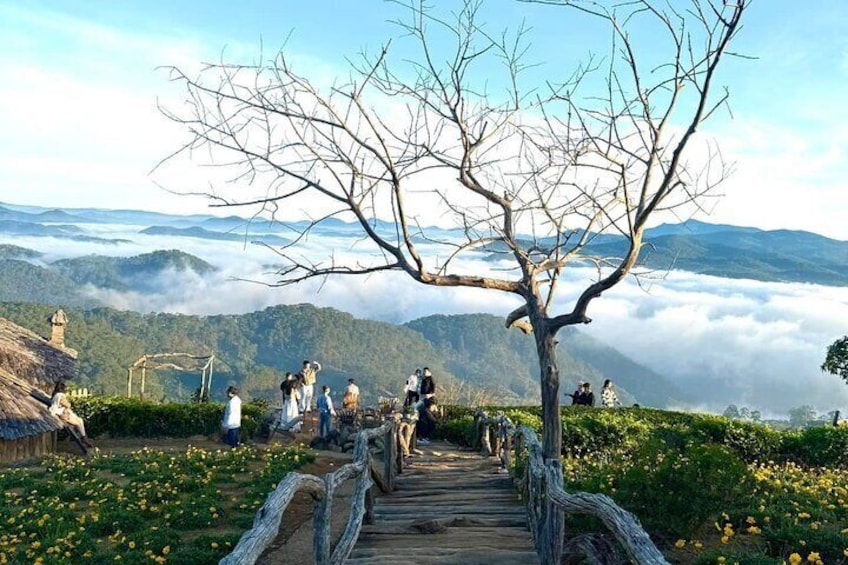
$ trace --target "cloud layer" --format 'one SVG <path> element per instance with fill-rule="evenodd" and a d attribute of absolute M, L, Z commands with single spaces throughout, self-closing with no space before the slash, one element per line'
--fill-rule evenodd
<path fill-rule="evenodd" d="M 729 403 L 761 410 L 765 414 L 785 415 L 790 408 L 811 403 L 821 412 L 848 408 L 848 387 L 842 381 L 819 370 L 827 345 L 846 333 L 848 314 L 848 288 L 725 279 L 674 271 L 662 280 L 640 285 L 630 279 L 593 302 L 588 313 L 594 322 L 580 329 L 619 349 L 625 354 L 674 380 L 689 396 L 690 403 L 720 413 Z M 368 277 L 342 277 L 285 287 L 268 286 L 276 281 L 271 267 L 277 256 L 263 247 L 227 242 L 139 235 L 136 228 L 99 226 L 100 236 L 132 238 L 133 244 L 107 245 L 40 238 L 17 238 L 11 242 L 45 252 L 44 262 L 91 253 L 129 255 L 176 246 L 213 264 L 221 270 L 205 277 L 192 273 L 165 272 L 152 283 L 155 293 L 124 292 L 88 287 L 85 293 L 114 307 L 145 312 L 160 311 L 202 315 L 246 313 L 274 305 L 308 302 L 347 311 L 358 317 L 399 323 L 427 315 L 482 312 L 504 315 L 518 304 L 512 298 L 491 290 L 426 288 L 400 273 L 379 274 Z M 593 272 L 580 268 L 569 271 L 561 287 L 557 308 L 562 312 L 583 288 Z M 334 245 L 338 253 L 366 257 L 363 252 L 335 240 L 312 237 L 305 252 L 316 254 Z M 487 262 L 475 261 L 459 265 L 465 272 L 496 268 Z"/>

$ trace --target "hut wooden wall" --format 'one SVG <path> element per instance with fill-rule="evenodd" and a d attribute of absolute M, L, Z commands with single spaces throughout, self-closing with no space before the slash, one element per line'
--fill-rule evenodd
<path fill-rule="evenodd" d="M 0 439 L 0 463 L 5 464 L 28 459 L 39 457 L 46 454 L 55 452 L 57 432 L 53 431 L 31 436 L 27 436 L 16 440 L 4 440 Z"/>

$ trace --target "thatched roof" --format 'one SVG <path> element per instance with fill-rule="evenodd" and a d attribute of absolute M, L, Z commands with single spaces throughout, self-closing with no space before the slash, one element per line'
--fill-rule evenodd
<path fill-rule="evenodd" d="M 11 440 L 61 429 L 65 423 L 48 412 L 50 395 L 56 382 L 72 378 L 76 371 L 76 354 L 71 350 L 54 346 L 36 334 L 0 317 L 0 439 Z"/>
<path fill-rule="evenodd" d="M 76 352 L 70 349 L 57 347 L 38 335 L 3 318 L 0 318 L 0 368 L 50 394 L 56 382 L 73 378 L 76 373 Z"/>

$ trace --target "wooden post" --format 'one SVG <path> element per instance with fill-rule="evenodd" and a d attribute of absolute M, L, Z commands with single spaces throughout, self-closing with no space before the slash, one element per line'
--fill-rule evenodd
<path fill-rule="evenodd" d="M 199 390 L 198 395 L 198 401 L 199 403 L 203 401 L 203 394 L 206 382 L 206 373 L 204 367 L 201 371 L 201 378 Z"/>
<path fill-rule="evenodd" d="M 840 412 L 839 410 L 836 410 L 834 414 L 832 425 L 834 426 L 838 426 L 839 422 Z"/>
<path fill-rule="evenodd" d="M 146 367 L 142 365 L 141 372 L 141 381 L 140 396 L 143 400 L 145 397 L 145 387 Z"/>
<path fill-rule="evenodd" d="M 374 508 L 374 490 L 377 486 L 373 486 L 366 491 L 365 505 L 365 510 L 364 523 L 368 525 L 372 525 L 375 523 Z"/>
<path fill-rule="evenodd" d="M 334 481 L 335 473 L 331 473 L 324 476 L 325 492 L 323 499 L 316 500 L 315 505 L 315 511 L 313 517 L 313 552 L 316 565 L 330 565 L 330 548 L 332 505 L 335 486 Z"/>
<path fill-rule="evenodd" d="M 133 375 L 133 371 L 131 367 L 128 370 L 127 394 L 127 398 L 131 398 L 132 381 Z"/>
<path fill-rule="evenodd" d="M 390 489 L 395 489 L 393 473 L 392 471 L 395 464 L 396 434 L 397 425 L 394 421 L 387 431 L 384 440 L 383 465 L 383 478 Z"/>
<path fill-rule="evenodd" d="M 213 369 L 214 356 L 210 358 L 208 365 L 207 391 L 206 397 L 211 400 L 211 388 Z"/>

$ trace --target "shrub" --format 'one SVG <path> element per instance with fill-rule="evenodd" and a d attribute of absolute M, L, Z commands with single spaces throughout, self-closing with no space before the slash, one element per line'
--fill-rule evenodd
<path fill-rule="evenodd" d="M 74 399 L 74 408 L 85 421 L 90 435 L 96 437 L 107 434 L 111 437 L 187 437 L 195 435 L 218 435 L 225 405 L 218 403 L 173 403 L 159 404 L 138 399 L 112 398 Z M 262 408 L 251 403 L 243 403 L 242 408 L 242 418 L 241 437 L 252 438 L 264 413 Z"/>
<path fill-rule="evenodd" d="M 709 444 L 696 446 L 681 452 L 666 449 L 654 442 L 649 442 L 638 453 L 632 465 L 619 479 L 617 500 L 626 508 L 641 517 L 649 530 L 671 537 L 684 537 L 717 514 L 747 503 L 753 486 L 753 479 L 746 466 L 735 452 L 724 446 Z"/>
<path fill-rule="evenodd" d="M 848 466 L 848 427 L 831 427 L 824 427 L 808 428 L 799 432 L 786 432 L 783 437 L 782 450 L 784 455 L 794 460 L 805 464 L 817 466 Z"/>

